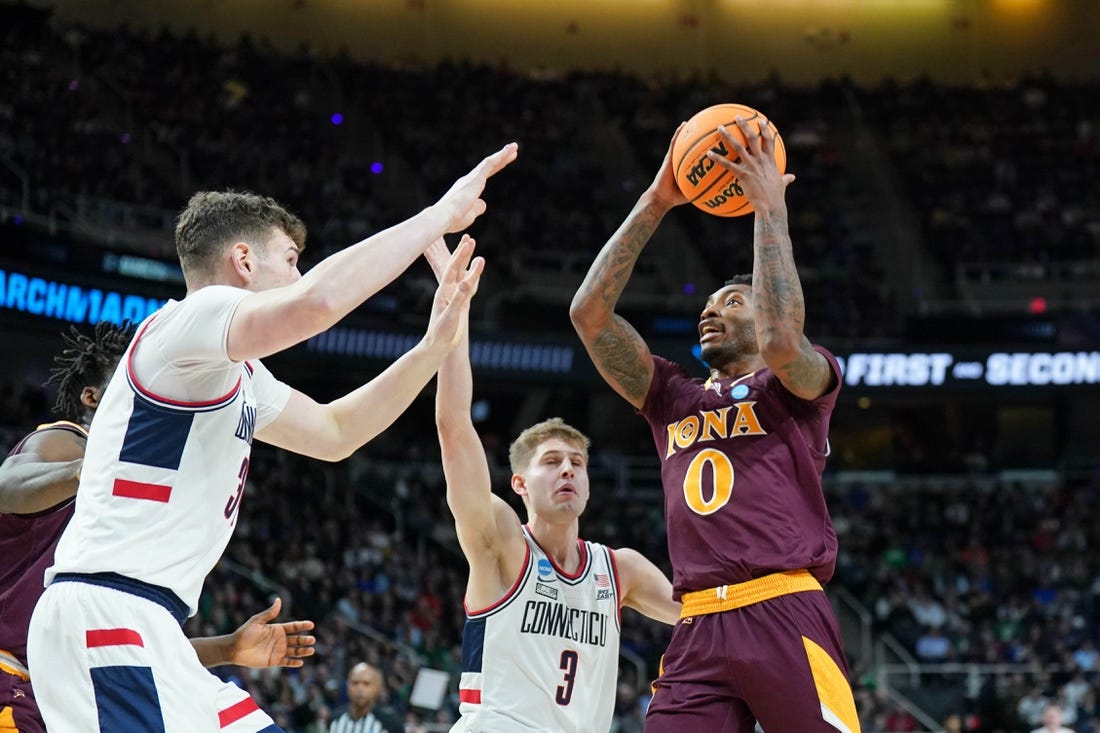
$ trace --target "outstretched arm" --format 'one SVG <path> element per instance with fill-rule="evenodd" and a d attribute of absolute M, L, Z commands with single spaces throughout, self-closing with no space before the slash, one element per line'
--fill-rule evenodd
<path fill-rule="evenodd" d="M 765 119 L 761 119 L 759 133 L 747 122 L 738 117 L 738 125 L 746 140 L 745 146 L 725 128 L 720 128 L 721 134 L 733 152 L 729 158 L 708 151 L 710 158 L 736 175 L 755 212 L 754 233 L 753 299 L 755 328 L 762 358 L 790 392 L 810 401 L 824 394 L 832 386 L 833 372 L 824 356 L 814 350 L 804 334 L 805 306 L 789 233 L 785 191 L 795 176 L 780 174 L 775 159 L 775 131 Z"/>
<path fill-rule="evenodd" d="M 673 599 L 673 585 L 660 569 L 637 551 L 629 548 L 623 548 L 615 551 L 615 560 L 619 576 L 622 604 L 632 608 L 650 618 L 671 625 L 676 623 L 680 616 L 681 604 Z"/>
<path fill-rule="evenodd" d="M 67 430 L 41 430 L 29 436 L 24 443 L 20 453 L 8 457 L 0 467 L 0 513 L 31 514 L 54 507 L 75 495 L 85 447 L 85 439 Z"/>
<path fill-rule="evenodd" d="M 302 667 L 305 658 L 314 654 L 315 637 L 306 633 L 314 628 L 313 622 L 308 620 L 279 623 L 272 623 L 281 610 L 281 598 L 276 598 L 271 606 L 253 616 L 232 634 L 215 637 L 198 637 L 190 640 L 203 666 L 208 667 L 230 664 L 254 668 L 281 666 L 286 667 Z"/>
<path fill-rule="evenodd" d="M 447 504 L 455 518 L 458 539 L 470 566 L 467 601 L 473 608 L 482 608 L 498 600 L 506 589 L 502 558 L 523 557 L 515 550 L 520 539 L 520 525 L 514 511 L 492 493 L 490 472 L 484 450 L 471 418 L 473 381 L 469 353 L 468 321 L 461 330 L 460 343 L 445 359 L 438 376 L 435 413 L 445 479 Z M 426 250 L 425 255 L 437 277 L 443 277 L 442 266 L 447 256 L 446 244 L 440 239 Z M 459 248 L 472 245 L 473 240 L 464 236 Z"/>
<path fill-rule="evenodd" d="M 573 299 L 570 309 L 571 321 L 599 372 L 612 388 L 638 409 L 643 405 L 653 374 L 652 356 L 647 345 L 632 325 L 615 312 L 615 307 L 628 281 L 642 250 L 667 212 L 675 206 L 686 202 L 675 181 L 671 166 L 671 144 L 655 180 L 643 194 L 625 220 L 600 251 Z"/>
<path fill-rule="evenodd" d="M 457 345 L 469 305 L 484 266 L 482 258 L 471 259 L 473 248 L 471 244 L 458 249 L 446 265 L 446 281 L 437 291 L 425 338 L 384 371 L 365 385 L 330 403 L 321 405 L 299 391 L 293 391 L 284 409 L 274 421 L 255 434 L 257 439 L 297 453 L 324 460 L 338 461 L 344 459 L 393 423 L 408 407 L 439 368 L 445 356 Z"/>
<path fill-rule="evenodd" d="M 500 171 L 516 158 L 518 149 L 514 142 L 482 160 L 479 165 L 457 181 L 438 202 L 411 218 L 325 259 L 293 284 L 249 295 L 242 300 L 233 316 L 228 335 L 227 353 L 235 361 L 260 358 L 286 349 L 329 328 L 402 272 L 435 240 L 445 233 L 463 230 L 485 211 L 487 205 L 480 197 L 489 177 Z"/>

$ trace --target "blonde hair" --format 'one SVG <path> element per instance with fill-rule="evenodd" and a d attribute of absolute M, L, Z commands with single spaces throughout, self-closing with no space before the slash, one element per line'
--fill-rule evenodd
<path fill-rule="evenodd" d="M 590 441 L 588 437 L 559 418 L 554 417 L 533 425 L 524 430 L 509 447 L 509 456 L 510 466 L 513 473 L 521 473 L 528 467 L 539 446 L 550 439 L 560 439 L 577 447 L 587 460 Z"/>

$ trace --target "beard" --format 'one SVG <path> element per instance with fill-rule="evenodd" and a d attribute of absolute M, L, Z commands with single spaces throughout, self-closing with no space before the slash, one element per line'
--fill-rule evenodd
<path fill-rule="evenodd" d="M 735 359 L 738 355 L 738 351 L 736 342 L 729 342 L 720 344 L 709 344 L 701 348 L 700 354 L 700 358 L 712 368 L 717 368 L 726 363 Z"/>
<path fill-rule="evenodd" d="M 708 344 L 701 346 L 700 358 L 712 368 L 720 368 L 726 364 L 743 358 L 749 354 L 757 352 L 759 348 L 756 341 L 754 324 L 750 322 L 730 340 L 715 344 Z"/>

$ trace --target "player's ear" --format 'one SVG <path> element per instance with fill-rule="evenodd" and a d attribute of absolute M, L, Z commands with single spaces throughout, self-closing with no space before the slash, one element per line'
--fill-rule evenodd
<path fill-rule="evenodd" d="M 231 246 L 229 250 L 230 265 L 237 276 L 246 284 L 251 282 L 255 267 L 255 260 L 258 254 L 248 243 L 242 241 L 238 241 Z"/>
<path fill-rule="evenodd" d="M 527 488 L 525 482 L 525 478 L 519 474 L 513 474 L 511 478 L 511 488 L 516 494 L 522 497 L 528 494 Z"/>
<path fill-rule="evenodd" d="M 82 404 L 89 409 L 93 410 L 97 409 L 101 395 L 101 390 L 97 387 L 85 386 L 82 391 L 80 399 Z"/>

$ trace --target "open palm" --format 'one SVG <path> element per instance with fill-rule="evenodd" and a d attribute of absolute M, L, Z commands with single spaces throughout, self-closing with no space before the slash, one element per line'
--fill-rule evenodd
<path fill-rule="evenodd" d="M 281 599 L 276 598 L 270 607 L 254 615 L 234 633 L 233 663 L 244 667 L 259 668 L 276 666 L 291 667 L 301 667 L 304 663 L 304 658 L 315 654 L 315 637 L 306 633 L 315 627 L 312 621 L 304 620 L 279 623 L 271 623 L 278 615 L 281 608 Z"/>

